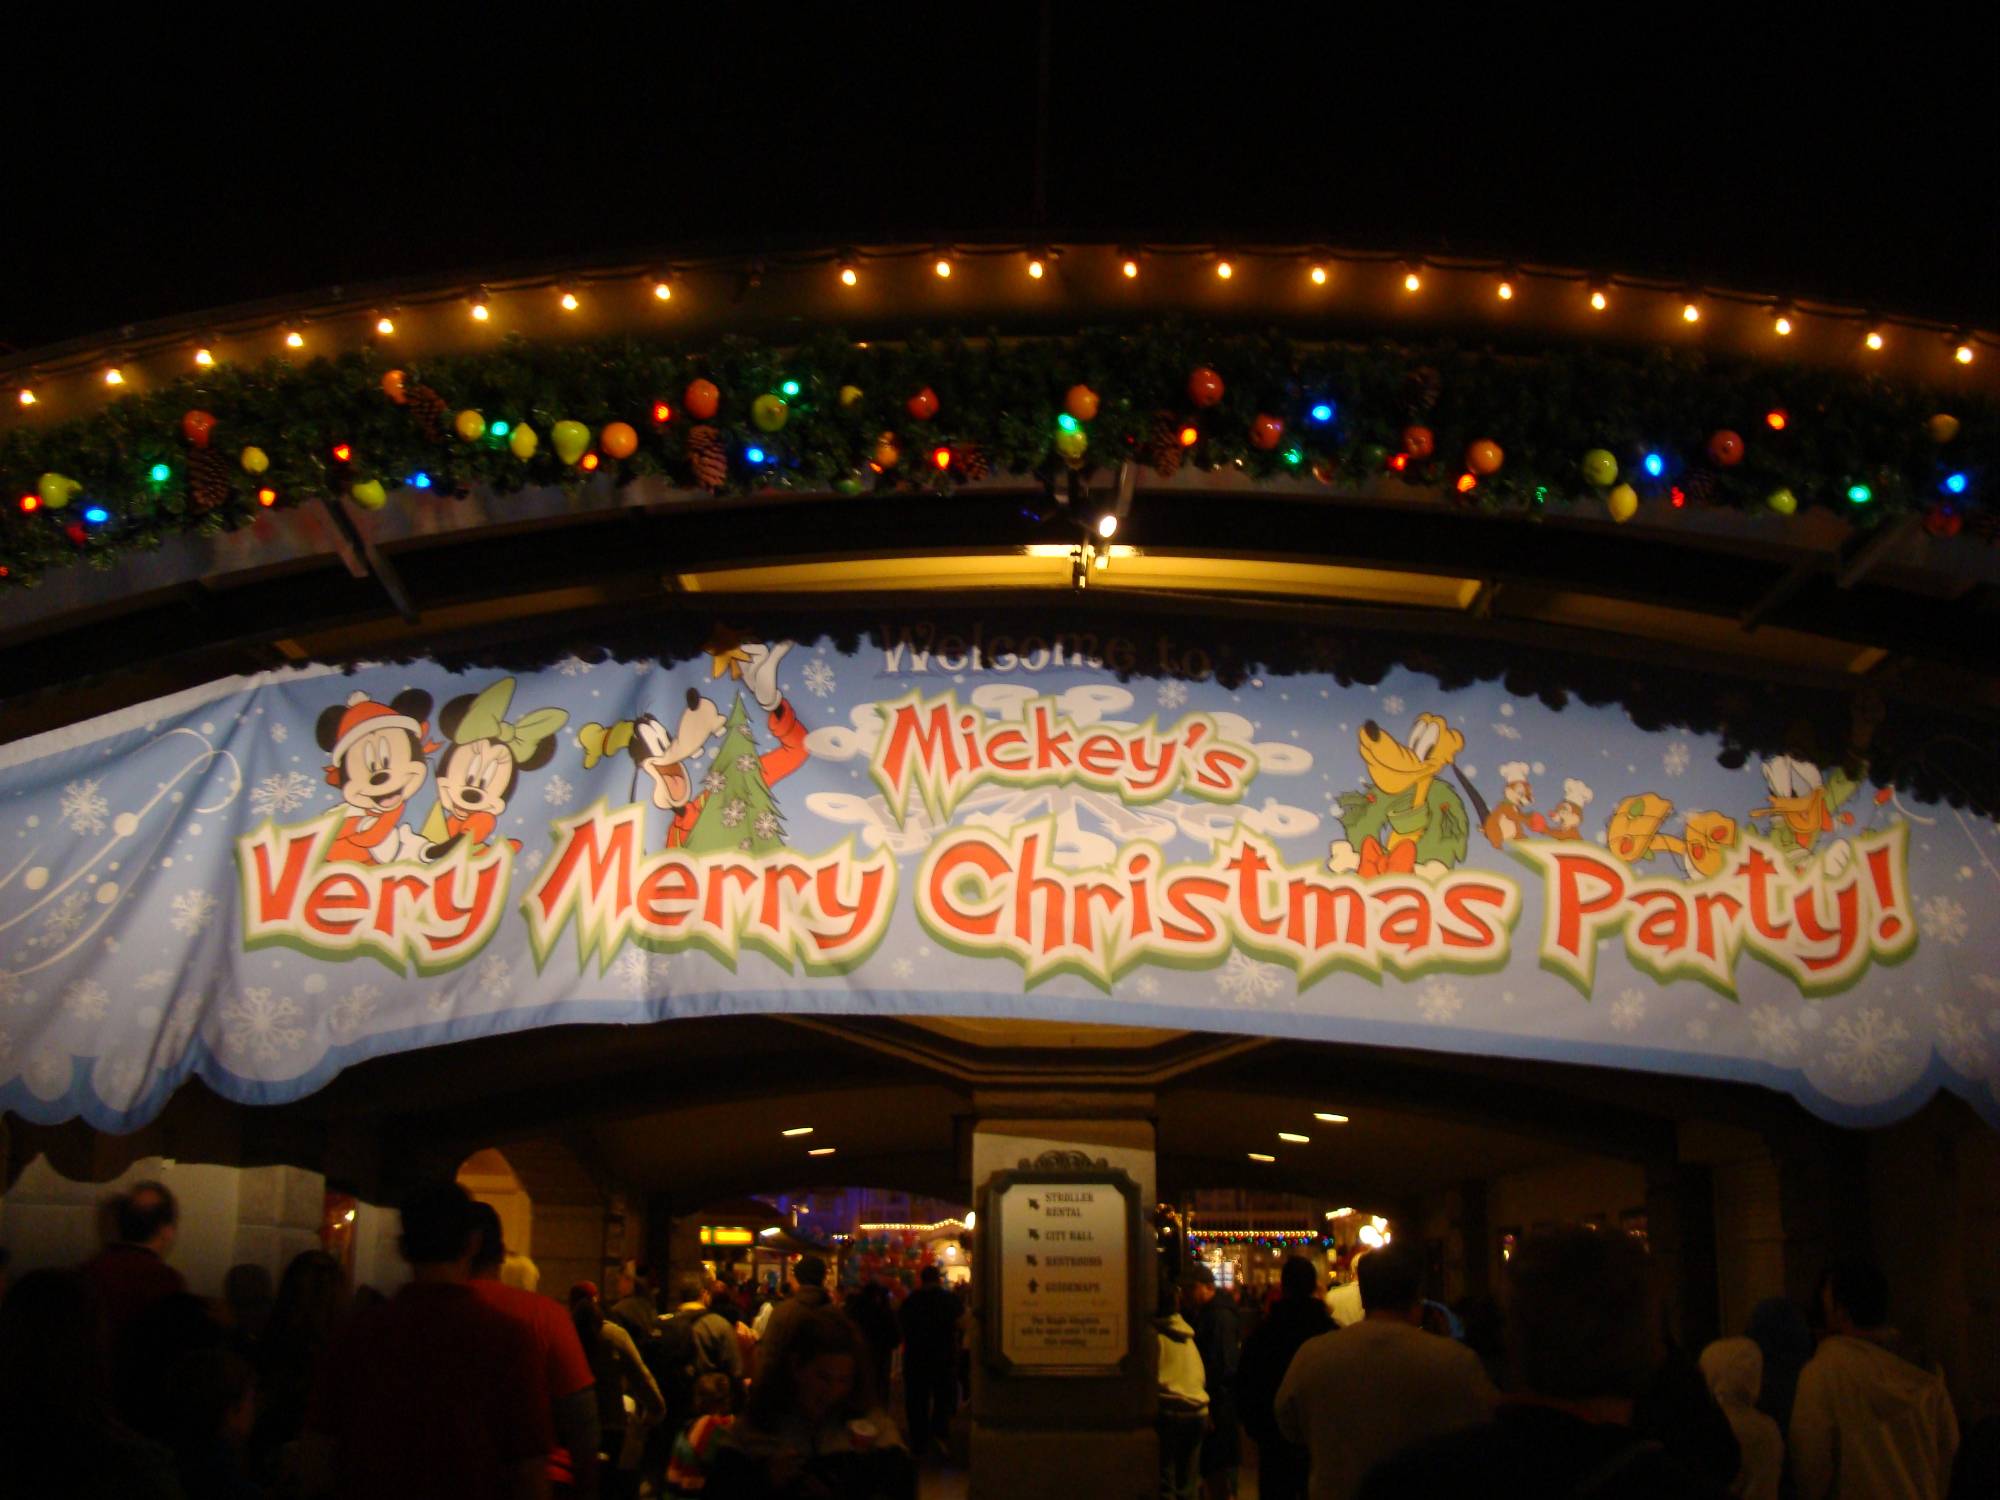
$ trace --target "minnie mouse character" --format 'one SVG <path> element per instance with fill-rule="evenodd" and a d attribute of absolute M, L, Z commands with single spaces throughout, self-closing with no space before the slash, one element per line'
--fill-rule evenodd
<path fill-rule="evenodd" d="M 441 858 L 465 839 L 480 848 L 490 843 L 516 786 L 520 772 L 538 770 L 550 762 L 557 748 L 556 736 L 567 722 L 567 712 L 556 708 L 536 709 L 511 722 L 506 717 L 516 683 L 512 677 L 498 680 L 479 693 L 451 699 L 439 712 L 439 725 L 449 742 L 435 772 L 439 803 L 424 827 L 426 862 Z M 521 842 L 509 838 L 508 843 L 518 853 Z"/>
<path fill-rule="evenodd" d="M 328 862 L 389 863 L 409 854 L 400 824 L 402 812 L 428 776 L 427 756 L 440 747 L 427 739 L 431 696 L 421 690 L 407 690 L 384 704 L 357 690 L 344 703 L 327 707 L 317 720 L 316 741 L 332 757 L 324 776 L 355 814 L 343 819 L 327 855 Z"/>

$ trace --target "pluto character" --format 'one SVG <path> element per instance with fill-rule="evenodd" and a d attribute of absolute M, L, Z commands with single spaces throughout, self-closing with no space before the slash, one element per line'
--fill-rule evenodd
<path fill-rule="evenodd" d="M 1360 790 L 1341 794 L 1339 803 L 1345 838 L 1332 843 L 1328 865 L 1335 873 L 1358 873 L 1365 878 L 1387 873 L 1441 875 L 1464 860 L 1471 825 L 1463 799 L 1442 777 L 1464 747 L 1464 737 L 1437 714 L 1419 714 L 1406 741 L 1399 741 L 1372 720 L 1362 726 L 1356 742 L 1370 777 Z M 1459 780 L 1484 825 L 1490 813 L 1476 789 L 1459 774 Z"/>

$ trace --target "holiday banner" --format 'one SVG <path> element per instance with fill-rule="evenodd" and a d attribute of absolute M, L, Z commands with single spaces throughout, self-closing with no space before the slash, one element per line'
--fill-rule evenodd
<path fill-rule="evenodd" d="M 1218 683 L 1200 639 L 946 631 L 912 618 L 861 647 L 720 633 L 696 662 L 568 658 L 544 671 L 454 673 L 432 663 L 313 669 L 225 682 L 0 749 L 0 1105 L 31 1119 L 135 1128 L 190 1074 L 247 1103 L 292 1100 L 364 1057 L 526 1027 L 742 1012 L 1023 1017 L 1202 1029 L 1588 1063 L 1767 1084 L 1840 1123 L 1888 1121 L 1946 1087 L 2000 1123 L 2000 826 L 1951 807 L 1914 803 L 1812 747 L 1729 770 L 1710 737 L 1640 730 L 1617 708 L 1551 707 L 1484 683 L 1449 691 L 1403 670 L 1370 687 L 1307 674 Z"/>

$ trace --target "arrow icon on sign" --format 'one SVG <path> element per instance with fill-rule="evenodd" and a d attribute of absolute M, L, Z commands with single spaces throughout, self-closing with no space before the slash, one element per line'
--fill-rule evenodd
<path fill-rule="evenodd" d="M 1030 1198 L 1028 1204 L 1030 1210 L 1039 1210 L 1041 1206 L 1038 1199 Z"/>
<path fill-rule="evenodd" d="M 1031 1293 L 1037 1293 L 1039 1290 L 1039 1284 L 1038 1280 L 1032 1278 L 1028 1284 L 1028 1288 Z"/>
<path fill-rule="evenodd" d="M 1031 1228 L 1028 1231 L 1028 1238 L 1032 1240 L 1039 1240 L 1039 1230 Z"/>

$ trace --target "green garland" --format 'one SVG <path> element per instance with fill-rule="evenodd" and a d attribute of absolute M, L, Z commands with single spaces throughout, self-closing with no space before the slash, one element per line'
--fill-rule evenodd
<path fill-rule="evenodd" d="M 1583 454 L 1605 448 L 1642 497 L 1676 492 L 1685 503 L 1764 511 L 1774 490 L 1788 489 L 1801 506 L 1832 506 L 1860 525 L 1916 509 L 1940 532 L 1956 531 L 1962 514 L 1990 534 L 1979 492 L 2000 453 L 2000 406 L 1869 378 L 1661 351 L 1642 355 L 1560 350 L 1524 356 L 1438 344 L 1330 345 L 1169 325 L 1058 338 L 926 338 L 864 347 L 828 330 L 791 349 L 735 338 L 701 349 L 641 338 L 575 345 L 510 341 L 494 352 L 403 362 L 405 396 L 427 389 L 445 404 L 441 419 L 384 393 L 392 361 L 373 349 L 299 365 L 221 366 L 60 426 L 20 428 L 0 439 L 0 563 L 7 584 L 32 584 L 46 568 L 81 558 L 103 565 L 176 532 L 231 530 L 261 515 L 260 488 L 287 507 L 377 481 L 392 490 L 422 473 L 444 495 L 657 476 L 684 488 L 699 483 L 689 439 L 726 459 L 725 492 L 921 487 L 943 493 L 986 472 L 1047 479 L 1128 459 L 1355 488 L 1398 481 L 1488 509 L 1578 506 L 1601 517 L 1606 491 L 1583 477 Z M 550 430 L 563 419 L 585 423 L 595 452 L 603 425 L 622 420 L 637 432 L 637 450 L 589 473 L 556 457 Z M 539 451 L 525 461 L 493 433 L 468 443 L 454 435 L 453 417 L 466 409 L 536 431 Z M 1067 391 L 1082 384 L 1101 398 L 1079 459 L 1056 451 Z M 1502 467 L 1463 490 L 1467 446 L 1485 439 L 1505 450 Z M 25 510 L 11 498 L 36 493 L 46 473 L 77 482 L 70 504 Z M 720 388 L 720 411 L 705 425 L 687 415 L 683 392 L 697 378 Z M 751 406 L 796 381 L 781 431 L 760 430 Z M 1196 368 L 1213 369 L 1226 386 L 1218 404 L 1198 409 L 1188 391 Z M 1742 436 L 1742 461 L 1726 468 L 1709 457 L 1709 438 L 1723 428 Z M 203 457 L 183 433 L 191 409 L 215 418 Z M 1274 448 L 1252 444 L 1253 425 L 1266 414 L 1285 423 Z M 938 405 L 928 421 L 912 417 L 908 399 L 928 388 Z M 239 460 L 250 445 L 268 454 L 269 469 L 253 477 Z M 874 468 L 882 435 L 893 434 L 900 462 Z M 1957 436 L 1941 444 L 1931 419 L 1947 411 Z M 1410 426 L 1429 430 L 1433 452 L 1405 443 Z M 1661 454 L 1663 473 L 1647 475 L 1642 454 Z M 1184 427 L 1198 440 L 1168 457 Z M 1945 489 L 1949 474 L 1967 475 L 1961 494 Z"/>

